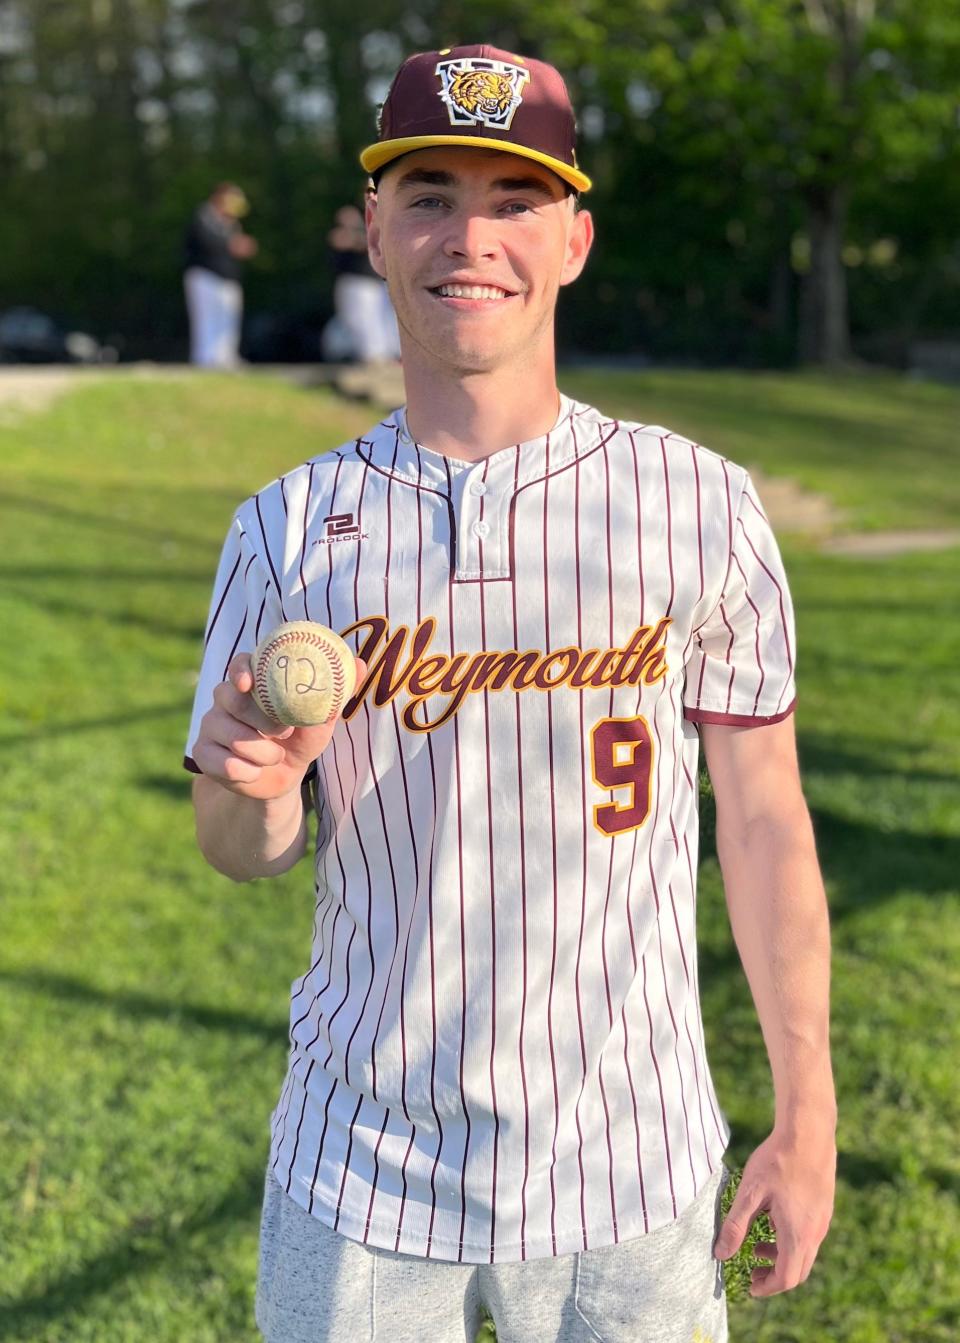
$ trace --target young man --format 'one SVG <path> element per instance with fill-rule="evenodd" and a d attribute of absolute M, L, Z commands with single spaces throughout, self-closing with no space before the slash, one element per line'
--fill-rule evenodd
<path fill-rule="evenodd" d="M 378 185 L 367 215 L 371 262 L 387 281 L 400 324 L 407 404 L 360 439 L 296 468 L 239 508 L 220 562 L 189 745 L 200 847 L 215 868 L 240 881 L 287 870 L 308 850 L 308 797 L 317 799 L 317 908 L 310 968 L 292 987 L 290 1064 L 274 1119 L 262 1223 L 257 1322 L 270 1343 L 309 1339 L 471 1340 L 486 1306 L 502 1343 L 584 1339 L 718 1342 L 727 1336 L 720 1260 L 737 1250 L 758 1210 L 768 1209 L 777 1232 L 773 1267 L 754 1271 L 755 1296 L 788 1290 L 806 1279 L 829 1223 L 833 1203 L 835 1104 L 828 1045 L 829 922 L 795 756 L 792 611 L 776 544 L 745 471 L 664 428 L 616 421 L 557 392 L 553 321 L 559 287 L 579 276 L 593 240 L 566 87 L 551 66 L 483 46 L 421 54 L 402 65 L 383 108 L 379 139 L 360 160 Z M 717 1239 L 723 1154 L 729 1135 L 706 1062 L 696 969 L 697 762 L 701 737 L 716 795 L 718 843 L 731 919 L 770 1055 L 776 1105 L 774 1129 L 748 1161 L 738 1196 Z M 308 617 L 342 631 L 363 659 L 358 689 L 335 727 L 277 731 L 250 700 L 249 650 L 277 622 Z"/>

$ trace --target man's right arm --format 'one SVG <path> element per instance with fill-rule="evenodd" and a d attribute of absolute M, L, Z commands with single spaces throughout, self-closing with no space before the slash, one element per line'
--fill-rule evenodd
<path fill-rule="evenodd" d="M 202 775 L 194 780 L 193 797 L 198 845 L 206 861 L 219 872 L 238 882 L 278 875 L 296 864 L 305 853 L 308 836 L 305 811 L 300 787 L 279 798 L 263 800 L 246 797 L 231 790 L 211 778 Z"/>
<path fill-rule="evenodd" d="M 203 717 L 191 756 L 201 775 L 194 782 L 193 796 L 198 844 L 204 857 L 218 871 L 238 882 L 277 875 L 291 868 L 306 852 L 308 834 L 302 782 L 309 768 L 330 741 L 337 719 L 318 727 L 296 728 L 283 726 L 268 718 L 251 697 L 253 681 L 248 654 L 240 654 L 231 661 L 226 680 L 215 688 L 212 706 Z M 358 676 L 366 670 L 358 661 Z"/>

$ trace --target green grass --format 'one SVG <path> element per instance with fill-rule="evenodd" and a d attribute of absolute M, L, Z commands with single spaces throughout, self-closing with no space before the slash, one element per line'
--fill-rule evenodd
<path fill-rule="evenodd" d="M 958 527 L 960 516 L 960 475 L 957 450 L 958 394 L 952 388 L 876 373 L 841 377 L 816 374 L 657 371 L 643 374 L 589 371 L 572 373 L 564 379 L 564 389 L 613 413 L 669 426 L 747 466 L 759 466 L 772 475 L 786 474 L 808 488 L 823 491 L 850 516 L 851 525 L 859 529 Z"/>
<path fill-rule="evenodd" d="M 310 454 L 360 432 L 372 413 L 258 378 L 165 380 L 118 380 L 83 388 L 42 414 L 0 427 L 0 611 L 5 637 L 0 673 L 0 914 L 0 1031 L 6 1059 L 0 1166 L 0 1338 L 25 1343 L 250 1343 L 257 1231 L 269 1116 L 283 1075 L 288 984 L 304 967 L 313 909 L 305 867 L 269 885 L 235 886 L 208 869 L 195 851 L 182 749 L 213 569 L 232 508 L 249 491 Z M 960 952 L 958 909 L 960 720 L 956 667 L 957 553 L 873 561 L 821 557 L 794 541 L 784 550 L 798 609 L 801 755 L 831 901 L 834 935 L 834 1046 L 841 1115 L 837 1216 L 808 1284 L 771 1301 L 731 1300 L 731 1337 L 739 1343 L 946 1343 L 960 1336 L 960 1105 L 955 1079 Z M 957 393 L 880 376 L 861 379 L 661 373 L 638 377 L 583 372 L 564 378 L 564 387 L 613 411 L 667 423 L 735 456 L 831 493 L 864 526 L 957 525 Z M 703 1010 L 712 1070 L 735 1133 L 728 1160 L 740 1165 L 768 1131 L 772 1096 L 759 1028 L 728 928 L 716 861 L 707 853 L 701 873 L 700 932 Z"/>

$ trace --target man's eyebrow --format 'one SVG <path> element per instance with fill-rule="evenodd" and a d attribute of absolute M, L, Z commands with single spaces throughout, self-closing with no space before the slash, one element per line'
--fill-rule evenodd
<path fill-rule="evenodd" d="M 397 183 L 398 187 L 422 185 L 444 186 L 449 187 L 456 185 L 457 178 L 450 172 L 439 170 L 430 170 L 422 168 L 411 168 L 400 177 Z"/>
<path fill-rule="evenodd" d="M 494 189 L 506 191 L 530 191 L 552 201 L 556 199 L 555 193 L 549 184 L 541 178 L 533 175 L 520 177 L 502 178 L 495 180 L 492 185 Z"/>
<path fill-rule="evenodd" d="M 400 176 L 397 183 L 397 188 L 423 186 L 456 187 L 460 181 L 455 174 L 445 170 L 432 170 L 424 168 L 411 168 Z M 532 175 L 498 178 L 491 183 L 491 190 L 511 192 L 516 191 L 529 191 L 550 201 L 556 200 L 556 194 L 549 184 L 542 178 Z"/>

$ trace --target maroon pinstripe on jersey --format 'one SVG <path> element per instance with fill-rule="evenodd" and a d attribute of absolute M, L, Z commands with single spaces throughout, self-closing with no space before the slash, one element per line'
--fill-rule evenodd
<path fill-rule="evenodd" d="M 566 398 L 551 434 L 465 464 L 412 442 L 399 411 L 358 441 L 296 468 L 239 507 L 218 570 L 186 756 L 232 655 L 282 619 L 315 618 L 344 633 L 369 666 L 318 764 L 317 906 L 308 972 L 292 985 L 289 1068 L 273 1118 L 270 1155 L 277 1178 L 300 1204 L 344 1234 L 377 1246 L 444 1259 L 494 1263 L 594 1248 L 654 1230 L 680 1215 L 716 1168 L 730 1135 L 710 1079 L 700 1011 L 695 936 L 698 721 L 753 725 L 784 718 L 794 703 L 792 607 L 776 544 L 745 471 L 664 428 L 618 423 Z"/>

